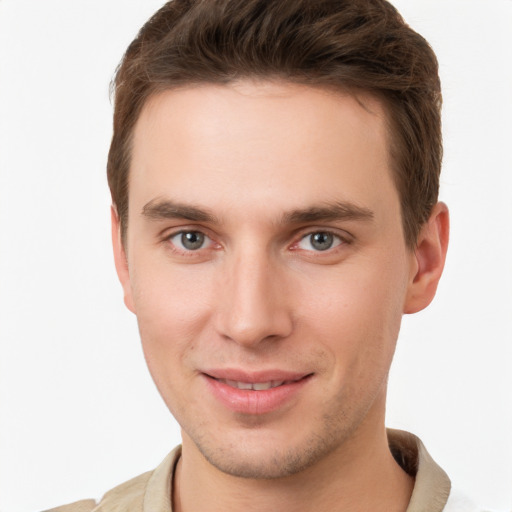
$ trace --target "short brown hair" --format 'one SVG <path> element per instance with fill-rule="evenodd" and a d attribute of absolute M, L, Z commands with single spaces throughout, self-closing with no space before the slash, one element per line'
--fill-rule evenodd
<path fill-rule="evenodd" d="M 112 197 L 120 218 L 123 237 L 126 231 L 128 211 L 128 185 L 132 137 L 135 125 L 146 100 L 156 92 L 190 84 L 209 83 L 223 84 L 244 78 L 276 79 L 316 86 L 333 87 L 343 91 L 370 93 L 382 101 L 387 112 L 390 135 L 390 153 L 395 182 L 400 196 L 405 241 L 414 248 L 420 228 L 427 220 L 433 206 L 437 201 L 442 154 L 441 123 L 441 96 L 437 59 L 427 41 L 408 26 L 394 7 L 385 0 L 171 0 L 149 19 L 125 53 L 114 80 L 114 131 L 108 158 L 107 174 Z"/>

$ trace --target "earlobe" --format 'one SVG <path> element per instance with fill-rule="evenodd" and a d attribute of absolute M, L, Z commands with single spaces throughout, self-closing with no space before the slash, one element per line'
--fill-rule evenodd
<path fill-rule="evenodd" d="M 414 265 L 411 273 L 407 296 L 404 306 L 404 313 L 408 314 L 417 312 L 427 307 L 434 298 L 440 278 L 442 274 L 446 257 L 449 235 L 449 214 L 447 206 L 440 201 L 434 207 L 428 221 L 423 227 L 419 235 L 417 245 L 413 255 Z"/>
<path fill-rule="evenodd" d="M 112 240 L 115 265 L 116 271 L 120 282 L 123 288 L 125 305 L 131 312 L 135 313 L 132 290 L 126 253 L 121 234 L 121 227 L 119 217 L 115 205 L 111 205 L 111 218 Z"/>

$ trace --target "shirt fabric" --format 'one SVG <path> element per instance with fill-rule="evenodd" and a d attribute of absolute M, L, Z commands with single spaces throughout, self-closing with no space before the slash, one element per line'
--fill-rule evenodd
<path fill-rule="evenodd" d="M 388 429 L 388 441 L 393 456 L 405 471 L 415 478 L 414 489 L 406 512 L 483 512 L 462 496 L 451 490 L 451 484 L 447 475 L 435 462 L 426 450 L 422 442 L 415 435 L 402 431 Z M 155 470 L 147 472 L 118 486 L 106 493 L 98 504 L 93 500 L 85 500 L 46 511 L 47 512 L 172 512 L 171 496 L 174 470 L 181 454 L 181 447 L 177 446 Z"/>

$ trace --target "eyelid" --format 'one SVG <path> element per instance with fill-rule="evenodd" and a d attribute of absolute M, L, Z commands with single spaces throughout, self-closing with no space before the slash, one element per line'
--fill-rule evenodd
<path fill-rule="evenodd" d="M 207 228 L 202 225 L 188 224 L 180 224 L 166 227 L 166 228 L 161 230 L 158 236 L 161 240 L 165 241 L 181 233 L 194 232 L 200 233 L 209 238 L 213 240 L 215 239 L 215 236 L 210 229 Z"/>

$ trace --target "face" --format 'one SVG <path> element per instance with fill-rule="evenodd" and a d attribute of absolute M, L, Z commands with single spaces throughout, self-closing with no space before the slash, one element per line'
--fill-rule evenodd
<path fill-rule="evenodd" d="M 386 381 L 403 312 L 408 309 L 418 267 L 416 255 L 407 249 L 403 236 L 399 200 L 391 174 L 383 109 L 376 100 L 362 96 L 362 103 L 350 96 L 292 84 L 242 82 L 227 86 L 207 85 L 164 92 L 149 99 L 135 128 L 130 180 L 128 229 L 125 246 L 115 243 L 118 272 L 124 287 L 126 304 L 137 316 L 144 351 L 151 374 L 165 402 L 182 427 L 184 448 L 201 454 L 213 466 L 229 474 L 257 478 L 271 478 L 296 473 L 333 454 L 342 454 L 353 439 L 367 437 L 383 426 Z"/>

